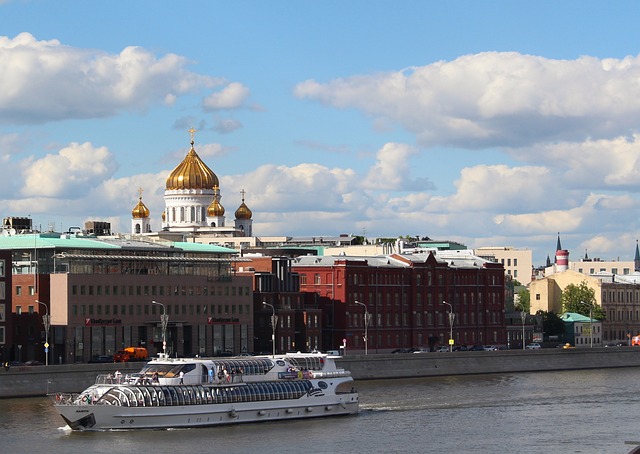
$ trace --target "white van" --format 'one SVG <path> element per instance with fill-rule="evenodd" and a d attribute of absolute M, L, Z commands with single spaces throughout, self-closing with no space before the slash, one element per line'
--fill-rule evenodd
<path fill-rule="evenodd" d="M 329 356 L 341 356 L 339 351 L 337 350 L 327 350 L 326 353 Z"/>

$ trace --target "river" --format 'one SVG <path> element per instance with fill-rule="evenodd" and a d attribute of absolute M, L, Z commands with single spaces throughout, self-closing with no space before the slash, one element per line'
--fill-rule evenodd
<path fill-rule="evenodd" d="M 640 394 L 638 390 L 639 368 L 610 369 L 370 381 L 357 381 L 361 402 L 361 413 L 356 416 L 193 429 L 144 431 L 74 432 L 68 431 L 47 398 L 0 399 L 0 452 L 5 453 L 34 452 L 52 454 L 99 453 L 172 453 L 179 454 L 202 453 L 457 453 L 465 452 L 486 453 L 629 453 L 636 445 L 624 442 L 640 441 Z"/>

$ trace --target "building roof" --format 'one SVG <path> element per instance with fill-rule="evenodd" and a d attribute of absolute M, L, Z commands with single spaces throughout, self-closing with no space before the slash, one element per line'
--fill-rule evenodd
<path fill-rule="evenodd" d="M 40 234 L 24 234 L 0 236 L 0 249 L 62 249 L 66 248 L 83 249 L 117 249 L 118 246 L 99 240 L 95 237 L 79 237 L 74 234 L 46 233 Z"/>
<path fill-rule="evenodd" d="M 407 268 L 413 263 L 425 263 L 432 253 L 437 262 L 445 264 L 452 268 L 483 268 L 487 263 L 495 267 L 497 263 L 473 255 L 473 251 L 469 250 L 436 251 L 432 250 L 418 253 L 368 256 L 350 256 L 346 255 L 324 256 L 301 256 L 294 259 L 293 265 L 300 266 L 333 266 L 337 260 L 366 261 L 369 266 Z"/>
<path fill-rule="evenodd" d="M 172 252 L 177 251 L 217 254 L 237 254 L 237 250 L 217 245 L 187 242 L 158 242 L 126 237 L 108 237 L 78 236 L 74 234 L 50 233 L 37 234 L 24 234 L 0 236 L 0 249 L 52 249 L 60 251 L 72 249 L 77 250 L 126 250 Z"/>
<path fill-rule="evenodd" d="M 591 318 L 578 313 L 571 312 L 567 312 L 560 316 L 561 320 L 566 323 L 576 323 L 574 322 L 582 323 L 586 322 L 597 323 L 600 321 L 596 319 L 591 319 Z"/>

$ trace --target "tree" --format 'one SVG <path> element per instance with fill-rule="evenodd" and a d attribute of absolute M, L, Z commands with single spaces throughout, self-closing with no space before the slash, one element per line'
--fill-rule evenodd
<path fill-rule="evenodd" d="M 528 290 L 524 289 L 524 290 L 519 291 L 517 295 L 518 297 L 515 303 L 516 308 L 519 308 L 519 310 L 522 310 L 528 313 L 529 313 L 530 309 L 530 293 Z"/>
<path fill-rule="evenodd" d="M 589 287 L 586 281 L 582 281 L 579 285 L 569 284 L 563 291 L 561 297 L 562 306 L 564 312 L 574 312 L 589 317 L 591 311 L 594 319 L 600 320 L 604 320 L 605 316 L 604 310 L 596 303 L 595 290 Z"/>
<path fill-rule="evenodd" d="M 564 322 L 560 319 L 558 315 L 551 311 L 544 311 L 540 310 L 535 315 L 543 317 L 543 331 L 546 336 L 558 336 L 564 334 Z"/>

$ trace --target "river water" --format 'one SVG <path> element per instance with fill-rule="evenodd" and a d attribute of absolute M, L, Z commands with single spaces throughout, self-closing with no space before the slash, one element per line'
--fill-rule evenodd
<path fill-rule="evenodd" d="M 361 413 L 356 416 L 193 429 L 144 431 L 69 432 L 47 398 L 0 399 L 0 452 L 15 454 L 23 452 L 54 454 L 95 453 L 174 453 L 178 454 L 209 453 L 464 453 L 628 453 L 637 445 L 624 442 L 640 441 L 640 393 L 638 387 L 640 368 L 625 368 L 581 371 L 546 372 L 357 382 L 361 403 Z"/>

